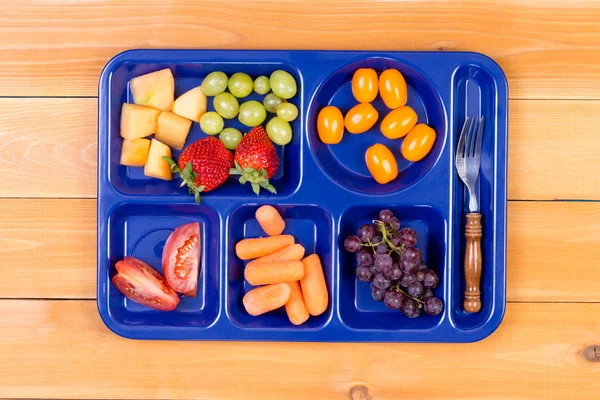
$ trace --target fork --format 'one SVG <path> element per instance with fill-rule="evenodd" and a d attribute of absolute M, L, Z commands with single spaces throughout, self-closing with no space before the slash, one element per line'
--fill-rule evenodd
<path fill-rule="evenodd" d="M 478 183 L 481 159 L 484 117 L 467 117 L 463 126 L 456 151 L 455 165 L 459 176 L 469 191 L 469 211 L 466 215 L 466 222 L 465 231 L 466 243 L 464 267 L 466 286 L 464 305 L 465 311 L 470 313 L 479 312 L 481 308 L 481 294 L 480 285 L 482 266 L 481 241 L 482 235 L 481 215 L 479 204 L 479 187 Z"/>

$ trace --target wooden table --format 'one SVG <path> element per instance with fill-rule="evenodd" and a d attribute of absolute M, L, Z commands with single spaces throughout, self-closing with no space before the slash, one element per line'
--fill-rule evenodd
<path fill-rule="evenodd" d="M 600 177 L 600 2 L 593 0 L 560 0 L 330 1 L 215 1 L 30 1 L 4 0 L 0 12 L 0 398 L 60 398 L 345 399 L 551 399 L 600 398 Z M 494 335 L 475 344 L 379 344 L 176 342 L 132 341 L 118 337 L 105 327 L 97 314 L 95 297 L 97 81 L 102 67 L 116 52 L 141 47 L 174 48 L 360 49 L 388 50 L 480 51 L 496 59 L 507 73 L 510 89 L 508 244 L 508 302 L 505 320 Z"/>

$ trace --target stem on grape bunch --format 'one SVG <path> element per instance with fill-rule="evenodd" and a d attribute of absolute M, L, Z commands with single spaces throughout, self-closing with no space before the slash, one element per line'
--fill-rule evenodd
<path fill-rule="evenodd" d="M 404 291 L 398 286 L 390 286 L 390 289 L 401 293 L 405 295 L 407 297 L 417 302 L 417 306 L 420 308 L 423 306 L 424 302 L 423 300 L 419 299 L 409 295 L 409 294 Z"/>
<path fill-rule="evenodd" d="M 391 242 L 388 236 L 388 232 L 385 227 L 385 224 L 381 221 L 377 220 L 373 220 L 372 223 L 376 223 L 379 224 L 382 235 L 382 239 L 387 245 L 389 247 L 392 249 L 388 254 L 388 255 L 392 255 L 390 254 L 395 251 L 398 255 L 401 255 L 401 253 L 405 245 L 404 243 L 399 247 L 394 246 Z M 378 244 L 374 245 L 371 245 L 372 248 Z M 393 230 L 389 232 L 393 234 Z M 370 245 L 370 240 L 369 243 Z"/>

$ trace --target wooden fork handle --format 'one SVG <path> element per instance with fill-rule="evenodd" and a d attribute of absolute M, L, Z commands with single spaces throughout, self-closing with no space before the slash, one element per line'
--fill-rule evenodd
<path fill-rule="evenodd" d="M 473 313 L 479 312 L 481 308 L 481 292 L 480 285 L 482 266 L 481 241 L 482 235 L 481 213 L 468 213 L 466 216 L 466 225 L 465 230 L 466 244 L 464 266 L 466 285 L 464 308 L 466 312 Z"/>

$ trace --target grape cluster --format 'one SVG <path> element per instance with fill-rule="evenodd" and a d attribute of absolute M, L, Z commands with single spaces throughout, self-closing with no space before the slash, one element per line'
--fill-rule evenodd
<path fill-rule="evenodd" d="M 415 247 L 418 237 L 414 229 L 407 227 L 400 229 L 400 220 L 389 210 L 385 209 L 380 211 L 378 218 L 371 223 L 360 226 L 356 236 L 350 236 L 345 239 L 344 246 L 347 251 L 355 253 L 357 262 L 356 275 L 361 282 L 370 282 L 374 301 L 383 301 L 387 307 L 393 310 L 401 310 L 407 317 L 412 318 L 418 317 L 423 309 L 428 315 L 439 315 L 443 310 L 443 304 L 441 300 L 434 296 L 433 290 L 439 285 L 440 279 L 436 272 L 428 268 L 424 261 L 422 252 Z"/>

